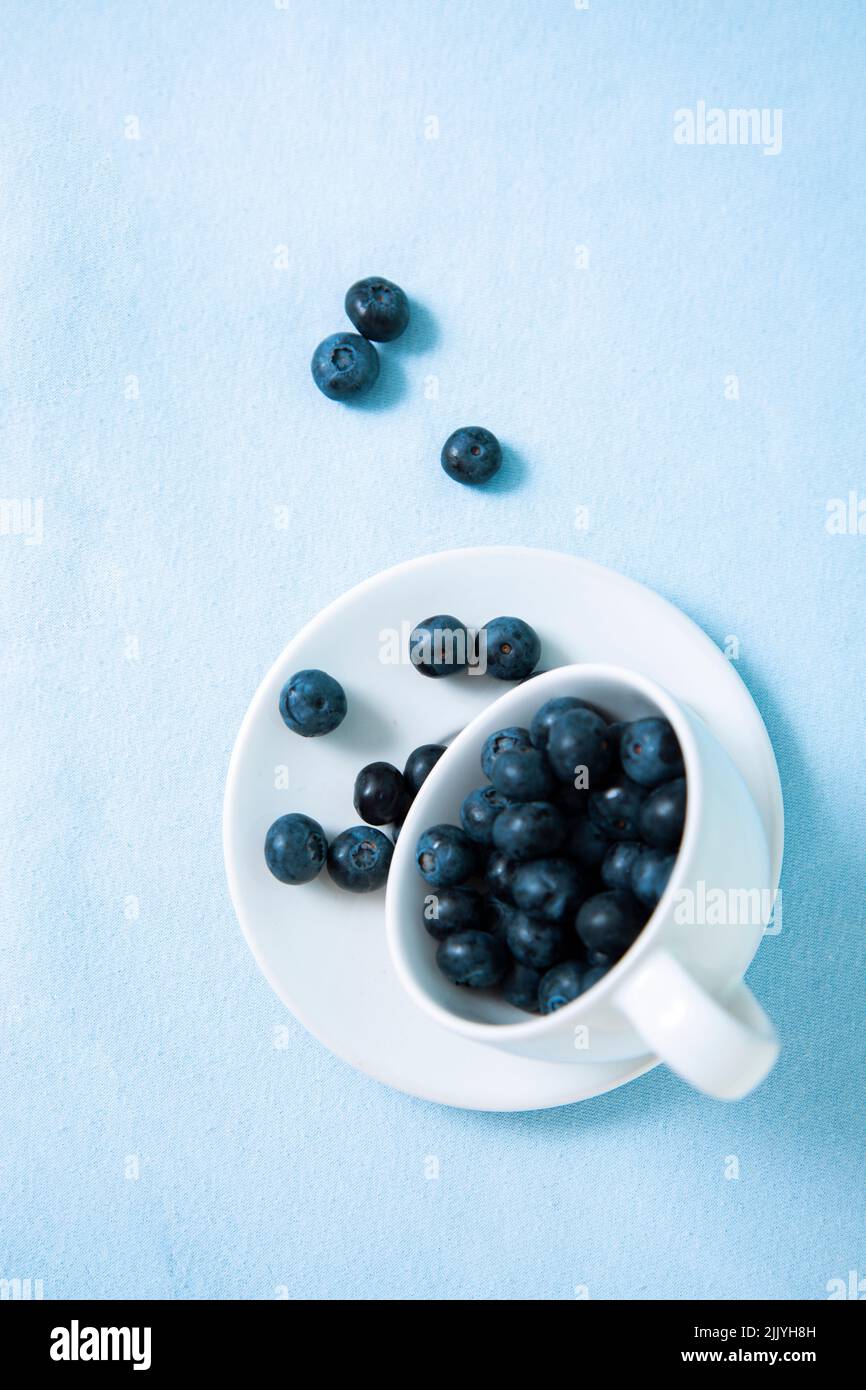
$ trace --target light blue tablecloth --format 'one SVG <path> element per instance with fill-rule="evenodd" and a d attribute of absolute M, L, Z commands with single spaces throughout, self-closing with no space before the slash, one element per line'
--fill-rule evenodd
<path fill-rule="evenodd" d="M 827 531 L 827 501 L 864 497 L 864 9 L 848 0 L 639 4 L 616 0 L 394 0 L 197 0 L 160 2 L 9 0 L 4 9 L 0 235 L 3 702 L 0 1277 L 42 1280 L 44 1296 L 573 1298 L 582 1285 L 594 1297 L 826 1297 L 827 1281 L 866 1271 L 861 1153 L 866 535 Z M 729 1108 L 697 1096 L 664 1070 L 596 1102 L 535 1116 L 458 1113 L 393 1094 L 329 1055 L 290 1019 L 289 1047 L 273 1046 L 285 1015 L 244 946 L 226 894 L 220 847 L 221 796 L 232 741 L 257 682 L 291 634 L 336 594 L 385 566 L 428 550 L 499 541 L 570 550 L 622 569 L 680 603 L 720 644 L 730 634 L 776 745 L 788 806 L 784 931 L 764 944 L 749 979 L 780 1027 L 785 1049 L 776 1073 L 751 1099 Z M 364 410 L 335 407 L 312 389 L 307 361 L 318 338 L 343 327 L 342 292 L 357 275 L 376 272 L 403 283 L 416 305 L 413 329 L 384 356 L 382 387 Z M 444 435 L 467 420 L 490 425 L 510 446 L 508 485 L 475 494 L 447 483 L 436 462 Z M 782 148 L 676 143 L 674 112 L 700 104 L 783 112 Z"/>

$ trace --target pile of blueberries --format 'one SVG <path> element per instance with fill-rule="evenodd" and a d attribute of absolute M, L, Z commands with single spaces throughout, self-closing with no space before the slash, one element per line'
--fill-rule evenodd
<path fill-rule="evenodd" d="M 344 303 L 346 313 L 357 331 L 332 334 L 323 340 L 314 351 L 311 363 L 313 380 L 320 391 L 332 400 L 349 401 L 366 393 L 378 379 L 380 364 L 375 342 L 392 342 L 404 332 L 410 317 L 409 302 L 405 293 L 399 286 L 383 277 L 371 276 L 358 281 L 348 289 Z M 502 461 L 502 451 L 499 441 L 489 430 L 479 426 L 464 426 L 454 431 L 445 442 L 440 457 L 442 468 L 454 480 L 471 486 L 486 483 L 499 471 Z"/>
<path fill-rule="evenodd" d="M 424 744 L 411 752 L 403 770 L 381 760 L 364 766 L 355 778 L 353 803 L 364 823 L 341 831 L 330 844 L 320 823 L 300 811 L 282 815 L 270 827 L 265 838 L 265 861 L 273 876 L 291 886 L 309 883 L 326 867 L 333 882 L 342 889 L 357 893 L 377 890 L 386 881 L 399 828 L 417 792 L 445 749 L 442 744 Z M 497 680 L 520 681 L 531 675 L 540 659 L 541 643 L 533 628 L 518 617 L 496 617 L 475 633 L 453 615 L 435 615 L 416 625 L 409 638 L 409 658 L 420 674 L 435 679 L 461 674 L 479 650 L 485 653 L 486 673 Z M 348 705 L 343 686 L 331 675 L 316 668 L 298 671 L 284 684 L 279 697 L 279 712 L 287 728 L 301 737 L 320 737 L 334 732 L 345 719 Z M 380 827 L 393 826 L 390 840 Z"/>
<path fill-rule="evenodd" d="M 687 797 L 682 756 L 674 730 L 664 718 L 648 717 L 627 723 L 610 723 L 596 707 L 574 696 L 551 699 L 538 710 L 529 729 L 513 726 L 491 734 L 483 746 L 480 763 L 488 784 L 469 793 L 461 804 L 460 825 L 438 824 L 424 831 L 416 846 L 416 865 L 433 892 L 424 899 L 424 927 L 437 940 L 436 963 L 453 984 L 479 988 L 499 987 L 508 1003 L 528 1012 L 551 1013 L 581 995 L 601 978 L 637 938 L 668 883 L 683 830 Z"/>

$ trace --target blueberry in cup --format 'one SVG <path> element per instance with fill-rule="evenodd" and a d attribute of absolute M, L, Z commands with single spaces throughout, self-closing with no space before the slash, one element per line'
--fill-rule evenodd
<path fill-rule="evenodd" d="M 482 748 L 481 757 L 481 766 L 484 776 L 492 781 L 493 769 L 496 761 L 501 754 L 512 751 L 522 751 L 534 745 L 529 730 L 516 726 L 512 726 L 495 732 L 488 736 Z"/>
<path fill-rule="evenodd" d="M 585 873 L 578 865 L 563 858 L 541 858 L 520 865 L 515 871 L 512 882 L 512 893 L 517 907 L 533 917 L 563 926 L 573 923 L 578 909 L 587 896 Z"/>
<path fill-rule="evenodd" d="M 648 717 L 623 725 L 619 747 L 622 767 L 627 776 L 633 781 L 650 788 L 682 776 L 683 772 L 682 754 L 673 729 L 668 721 L 659 717 Z"/>
<path fill-rule="evenodd" d="M 440 941 L 453 934 L 469 930 L 485 930 L 489 923 L 488 905 L 484 895 L 476 889 L 464 885 L 441 889 L 424 897 L 423 922 L 428 934 Z"/>
<path fill-rule="evenodd" d="M 583 709 L 598 713 L 592 705 L 576 697 L 565 696 L 550 699 L 539 709 L 531 722 L 530 736 L 533 746 L 542 750 L 546 750 L 552 725 L 562 714 L 575 709 Z"/>
<path fill-rule="evenodd" d="M 498 793 L 515 801 L 533 801 L 550 799 L 556 788 L 555 777 L 544 754 L 531 746 L 524 748 L 517 748 L 501 753 L 494 763 L 491 782 Z"/>
<path fill-rule="evenodd" d="M 686 783 L 683 776 L 654 788 L 640 808 L 639 823 L 641 837 L 651 846 L 671 850 L 679 844 L 684 826 L 686 802 Z"/>
<path fill-rule="evenodd" d="M 573 784 L 579 770 L 585 769 L 589 787 L 597 788 L 603 784 L 614 762 L 615 752 L 608 734 L 608 725 L 601 715 L 588 708 L 572 708 L 553 719 L 548 730 L 546 751 L 550 766 L 559 781 Z"/>
<path fill-rule="evenodd" d="M 491 786 L 474 789 L 463 800 L 460 813 L 461 825 L 470 838 L 481 844 L 489 846 L 493 845 L 493 827 L 501 812 L 514 804 L 510 799 L 504 796 Z"/>
<path fill-rule="evenodd" d="M 541 856 L 553 853 L 562 845 L 567 835 L 566 821 L 559 808 L 552 803 L 544 801 L 516 802 L 502 809 L 493 823 L 493 845 L 511 858 L 519 861 L 536 860 Z"/>
<path fill-rule="evenodd" d="M 538 1010 L 545 1015 L 552 1013 L 571 1002 L 584 992 L 584 982 L 587 973 L 579 961 L 573 960 L 564 961 L 547 971 L 541 978 L 538 990 Z"/>
<path fill-rule="evenodd" d="M 455 984 L 478 988 L 489 988 L 499 983 L 508 967 L 508 953 L 499 940 L 487 932 L 471 930 L 449 936 L 439 944 L 436 954 L 437 963 L 444 976 Z"/>
<path fill-rule="evenodd" d="M 687 793 L 680 748 L 670 724 L 658 718 L 611 723 L 599 709 L 576 697 L 560 697 L 540 706 L 528 730 L 516 725 L 495 731 L 484 740 L 480 763 L 489 783 L 467 793 L 460 808 L 461 827 L 437 824 L 421 835 L 416 848 L 417 867 L 429 884 L 466 897 L 445 903 L 444 921 L 425 925 L 440 944 L 435 959 L 452 985 L 497 991 L 507 1003 L 526 1012 L 548 1014 L 580 997 L 600 981 L 637 939 L 670 880 L 684 826 Z M 512 652 L 499 652 L 509 662 Z"/>
<path fill-rule="evenodd" d="M 416 850 L 416 864 L 422 876 L 433 888 L 452 887 L 464 883 L 476 871 L 478 859 L 477 847 L 462 828 L 449 824 L 440 824 L 427 829 L 419 839 Z"/>

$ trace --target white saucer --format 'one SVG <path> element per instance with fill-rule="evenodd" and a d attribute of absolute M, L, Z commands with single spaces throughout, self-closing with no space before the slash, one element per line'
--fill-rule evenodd
<path fill-rule="evenodd" d="M 507 686 L 486 677 L 465 675 L 437 681 L 423 678 L 410 665 L 383 662 L 383 634 L 436 613 L 453 613 L 475 628 L 498 614 L 519 614 L 535 627 L 543 640 L 542 668 L 583 660 L 628 666 L 656 679 L 703 716 L 740 767 L 768 830 L 777 887 L 782 855 L 783 809 L 776 761 L 761 716 L 730 662 L 692 620 L 653 592 L 613 571 L 576 557 L 519 547 L 490 547 L 437 553 L 395 567 L 358 586 L 324 610 L 291 641 L 259 687 L 242 724 L 230 763 L 224 803 L 224 851 L 230 892 L 244 935 L 265 977 L 292 1012 L 326 1047 L 361 1071 L 413 1096 L 464 1108 L 516 1111 L 550 1107 L 596 1096 L 638 1076 L 658 1063 L 655 1057 L 610 1064 L 546 1063 L 473 1043 L 439 1028 L 405 997 L 387 958 L 383 893 L 351 896 L 335 888 L 326 874 L 300 889 L 281 885 L 266 869 L 262 851 L 267 828 L 280 814 L 299 809 L 320 821 L 329 837 L 359 820 L 351 802 L 355 774 L 367 762 L 384 759 L 401 767 L 415 745 L 449 739 Z M 341 680 L 350 710 L 339 730 L 329 737 L 305 740 L 287 731 L 278 712 L 279 689 L 294 670 L 319 666 Z M 288 771 L 288 789 L 278 789 L 282 768 Z"/>

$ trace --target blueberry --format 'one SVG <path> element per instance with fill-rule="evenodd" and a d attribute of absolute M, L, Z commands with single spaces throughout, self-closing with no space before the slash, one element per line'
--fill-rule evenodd
<path fill-rule="evenodd" d="M 514 875 L 512 890 L 517 906 L 530 915 L 560 925 L 571 922 L 585 896 L 584 876 L 577 866 L 563 859 L 543 858 L 521 865 Z"/>
<path fill-rule="evenodd" d="M 576 815 L 570 822 L 568 835 L 563 852 L 566 857 L 585 867 L 590 867 L 600 864 L 608 851 L 610 842 L 600 829 L 584 814 Z"/>
<path fill-rule="evenodd" d="M 451 887 L 462 883 L 474 873 L 477 867 L 477 847 L 460 827 L 449 824 L 437 824 L 425 830 L 416 845 L 416 863 L 422 876 L 433 887 Z"/>
<path fill-rule="evenodd" d="M 550 699 L 538 710 L 531 723 L 530 732 L 533 746 L 546 751 L 550 730 L 553 723 L 560 715 L 570 710 L 583 709 L 597 713 L 592 705 L 576 697 L 567 696 Z"/>
<path fill-rule="evenodd" d="M 452 983 L 477 988 L 490 988 L 502 979 L 508 964 L 507 950 L 490 932 L 470 930 L 451 935 L 441 942 L 436 953 L 437 966 Z"/>
<path fill-rule="evenodd" d="M 580 995 L 584 971 L 582 965 L 574 960 L 564 961 L 550 969 L 544 974 L 540 983 L 538 997 L 539 1007 L 541 1014 L 550 1014 L 576 999 Z"/>
<path fill-rule="evenodd" d="M 631 945 L 645 923 L 646 914 L 642 906 L 630 892 L 619 890 L 610 890 L 589 898 L 578 911 L 576 922 L 576 931 L 588 950 L 599 951 L 616 960 Z"/>
<path fill-rule="evenodd" d="M 507 971 L 502 982 L 503 997 L 513 1006 L 527 1012 L 538 1012 L 538 989 L 542 977 L 541 972 L 519 962 L 515 961 Z"/>
<path fill-rule="evenodd" d="M 601 877 L 607 889 L 618 889 L 627 890 L 631 888 L 631 875 L 633 866 L 643 849 L 642 845 L 636 841 L 621 841 L 611 845 L 605 855 L 601 868 Z"/>
<path fill-rule="evenodd" d="M 559 925 L 534 919 L 523 913 L 518 913 L 508 926 L 506 932 L 507 945 L 513 957 L 521 963 L 538 970 L 547 969 L 563 956 L 566 937 L 563 929 Z"/>
<path fill-rule="evenodd" d="M 402 334 L 409 321 L 409 305 L 406 295 L 400 287 L 384 278 L 373 276 L 358 281 L 351 286 L 345 297 L 345 312 L 357 330 L 364 338 L 382 342 L 390 342 Z"/>
<path fill-rule="evenodd" d="M 672 850 L 679 844 L 684 826 L 686 806 L 686 782 L 684 778 L 678 778 L 654 789 L 645 800 L 641 809 L 639 822 L 641 838 L 654 847 Z"/>
<path fill-rule="evenodd" d="M 502 453 L 500 443 L 491 432 L 479 426 L 467 426 L 454 431 L 446 441 L 441 452 L 441 465 L 450 478 L 461 483 L 473 485 L 485 483 L 497 473 L 501 465 Z"/>
<path fill-rule="evenodd" d="M 626 724 L 623 728 L 619 743 L 620 756 L 623 769 L 632 780 L 646 787 L 653 787 L 683 775 L 683 760 L 679 744 L 673 729 L 668 721 L 659 717 L 648 717 Z"/>
<path fill-rule="evenodd" d="M 439 759 L 446 750 L 444 745 L 434 744 L 425 744 L 414 749 L 407 760 L 403 774 L 404 779 L 411 796 L 414 797 Z"/>
<path fill-rule="evenodd" d="M 490 785 L 470 792 L 464 799 L 460 811 L 461 824 L 469 837 L 478 843 L 489 846 L 493 844 L 493 825 L 499 814 L 514 803 L 504 797 Z"/>
<path fill-rule="evenodd" d="M 571 781 L 567 783 L 559 783 L 555 795 L 555 802 L 562 807 L 564 812 L 569 816 L 585 816 L 587 812 L 589 791 L 585 788 L 576 788 Z"/>
<path fill-rule="evenodd" d="M 524 861 L 555 853 L 563 843 L 567 832 L 566 822 L 560 810 L 551 803 L 543 801 L 518 802 L 502 810 L 493 824 L 493 844 L 512 859 Z"/>
<path fill-rule="evenodd" d="M 611 840 L 635 840 L 638 836 L 638 823 L 640 811 L 647 794 L 645 789 L 624 778 L 603 790 L 590 792 L 587 811 L 590 820 Z"/>
<path fill-rule="evenodd" d="M 497 680 L 520 681 L 529 676 L 538 664 L 541 651 L 540 639 L 532 627 L 520 618 L 506 616 L 493 619 L 486 624 L 478 638 L 486 655 L 486 673 Z"/>
<path fill-rule="evenodd" d="M 613 750 L 608 739 L 606 722 L 597 714 L 589 709 L 573 709 L 563 713 L 552 721 L 548 732 L 547 755 L 554 773 L 560 781 L 574 783 L 577 776 L 586 768 L 584 784 L 592 790 L 603 785 L 613 761 Z"/>
<path fill-rule="evenodd" d="M 491 779 L 494 787 L 503 795 L 517 801 L 547 800 L 555 790 L 555 780 L 544 754 L 530 746 L 501 753 L 494 763 Z"/>
<path fill-rule="evenodd" d="M 303 884 L 315 878 L 323 867 L 327 853 L 327 841 L 321 825 L 311 818 L 300 813 L 291 813 L 282 816 L 270 826 L 265 839 L 265 860 L 270 872 L 283 883 L 293 885 Z"/>
<path fill-rule="evenodd" d="M 469 638 L 465 625 L 452 615 L 443 614 L 424 619 L 412 631 L 409 641 L 411 662 L 421 674 L 434 678 L 450 676 L 465 670 L 468 658 Z"/>
<path fill-rule="evenodd" d="M 504 944 L 507 944 L 507 927 L 517 914 L 518 910 L 512 903 L 504 901 L 489 894 L 485 899 L 486 911 L 485 927 Z"/>
<path fill-rule="evenodd" d="M 594 967 L 602 967 L 606 972 L 615 963 L 615 959 L 611 956 L 604 952 L 596 950 L 587 950 L 587 961 L 589 966 Z"/>
<path fill-rule="evenodd" d="M 483 746 L 481 756 L 481 767 L 484 774 L 488 779 L 492 778 L 493 768 L 498 757 L 505 752 L 526 750 L 532 746 L 529 731 L 521 727 L 512 726 L 495 732 L 488 736 Z"/>
<path fill-rule="evenodd" d="M 505 903 L 513 903 L 513 892 L 512 887 L 513 879 L 519 864 L 500 851 L 494 850 L 487 858 L 485 875 L 486 881 L 494 897 Z"/>
<path fill-rule="evenodd" d="M 618 721 L 609 724 L 607 730 L 607 737 L 614 754 L 614 761 L 620 749 L 622 733 L 628 725 L 623 721 Z"/>
<path fill-rule="evenodd" d="M 347 700 L 343 689 L 339 682 L 325 672 L 317 669 L 307 669 L 295 673 L 282 688 L 279 701 L 280 713 L 285 724 L 291 731 L 304 737 L 322 736 L 335 730 L 347 714 Z"/>
<path fill-rule="evenodd" d="M 327 858 L 328 872 L 336 885 L 345 890 L 358 893 L 371 891 L 380 887 L 387 878 L 393 851 L 393 844 L 380 830 L 360 825 L 345 830 L 332 841 Z"/>
<path fill-rule="evenodd" d="M 607 974 L 610 967 L 607 963 L 591 966 L 585 970 L 582 977 L 580 993 L 584 994 L 595 984 Z"/>
<path fill-rule="evenodd" d="M 468 930 L 485 930 L 488 924 L 488 911 L 485 897 L 475 889 L 462 886 L 442 889 L 425 897 L 423 913 L 424 924 L 429 934 L 437 940 L 443 940 L 451 934 Z"/>
<path fill-rule="evenodd" d="M 353 803 L 356 811 L 367 823 L 377 826 L 401 822 L 408 808 L 409 797 L 403 776 L 397 768 L 386 762 L 376 762 L 367 765 L 357 774 L 354 785 Z"/>
<path fill-rule="evenodd" d="M 661 849 L 651 848 L 642 848 L 631 870 L 630 879 L 630 887 L 635 896 L 647 907 L 654 908 L 660 899 L 667 885 L 677 856 Z"/>
<path fill-rule="evenodd" d="M 330 336 L 318 345 L 312 357 L 311 370 L 315 384 L 322 393 L 334 400 L 351 399 L 364 393 L 375 383 L 379 372 L 379 357 L 373 345 L 360 335 L 349 333 L 339 333 Z"/>

